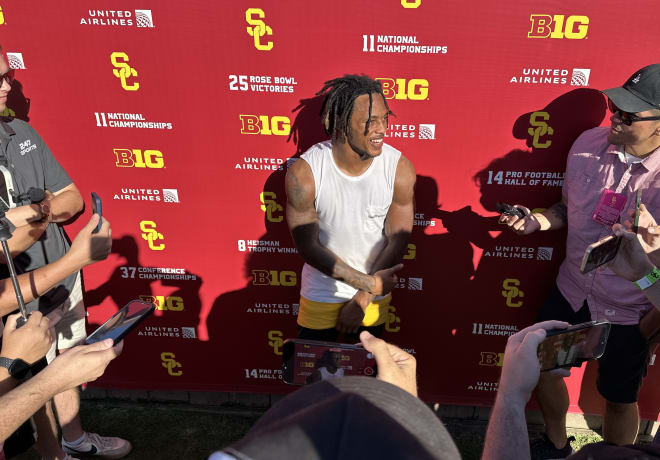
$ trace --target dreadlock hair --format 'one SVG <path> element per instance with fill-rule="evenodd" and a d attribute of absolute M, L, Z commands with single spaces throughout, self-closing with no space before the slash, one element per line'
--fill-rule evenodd
<path fill-rule="evenodd" d="M 365 75 L 346 75 L 342 77 L 333 79 L 325 82 L 323 88 L 315 95 L 320 96 L 325 94 L 325 98 L 321 108 L 321 118 L 326 134 L 330 135 L 333 141 L 344 142 L 350 132 L 350 123 L 355 101 L 359 95 L 369 94 L 369 118 L 366 124 L 364 135 L 368 133 L 371 119 L 373 100 L 372 93 L 380 94 L 383 98 L 388 115 L 395 115 L 389 108 L 380 83 Z"/>

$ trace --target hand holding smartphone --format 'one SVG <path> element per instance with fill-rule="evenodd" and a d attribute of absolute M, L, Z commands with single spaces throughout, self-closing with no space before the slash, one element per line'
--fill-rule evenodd
<path fill-rule="evenodd" d="M 100 218 L 96 228 L 92 232 L 94 235 L 100 231 L 102 224 L 102 205 L 101 198 L 95 192 L 91 192 L 92 213 L 98 214 Z"/>
<path fill-rule="evenodd" d="M 580 269 L 583 274 L 591 271 L 615 258 L 621 243 L 621 237 L 610 235 L 588 246 L 585 252 Z"/>
<path fill-rule="evenodd" d="M 151 314 L 155 309 L 155 304 L 145 302 L 138 300 L 133 300 L 123 307 L 112 316 L 102 325 L 84 340 L 86 344 L 92 344 L 109 338 L 113 339 L 115 345 L 122 340 L 127 334 L 135 328 Z"/>

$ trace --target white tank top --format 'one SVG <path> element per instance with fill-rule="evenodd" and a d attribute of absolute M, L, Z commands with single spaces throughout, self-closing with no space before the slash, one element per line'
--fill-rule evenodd
<path fill-rule="evenodd" d="M 401 152 L 384 143 L 381 155 L 375 157 L 367 170 L 361 176 L 350 176 L 340 171 L 333 159 L 331 141 L 326 141 L 314 145 L 300 157 L 310 165 L 314 177 L 315 187 L 315 208 L 319 218 L 319 240 L 322 245 L 329 249 L 351 267 L 363 273 L 369 273 L 376 259 L 386 244 L 384 232 L 384 222 L 392 201 L 396 171 Z M 317 302 L 338 303 L 352 299 L 357 290 L 345 283 L 335 280 L 305 263 L 302 271 L 301 296 Z"/>

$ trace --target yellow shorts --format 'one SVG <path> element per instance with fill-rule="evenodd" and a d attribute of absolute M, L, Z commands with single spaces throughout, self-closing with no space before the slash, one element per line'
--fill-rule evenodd
<path fill-rule="evenodd" d="M 340 310 L 346 302 L 340 303 L 335 303 L 317 302 L 301 297 L 300 302 L 297 322 L 300 326 L 311 329 L 324 329 L 333 328 L 337 325 L 337 321 Z M 382 324 L 387 320 L 388 310 L 391 299 L 391 294 L 386 297 L 370 303 L 365 312 L 365 316 L 361 326 L 374 326 Z"/>

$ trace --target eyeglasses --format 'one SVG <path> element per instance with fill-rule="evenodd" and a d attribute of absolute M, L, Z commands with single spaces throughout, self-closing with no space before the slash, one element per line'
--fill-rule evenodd
<path fill-rule="evenodd" d="M 660 120 L 660 116 L 644 117 L 640 117 L 634 114 L 635 113 L 626 112 L 618 108 L 612 101 L 608 99 L 608 108 L 614 115 L 615 113 L 624 125 L 630 126 L 633 122 L 643 121 Z"/>
<path fill-rule="evenodd" d="M 14 69 L 10 69 L 5 73 L 1 75 L 0 76 L 0 86 L 2 86 L 2 83 L 6 81 L 10 86 L 14 79 Z"/>

